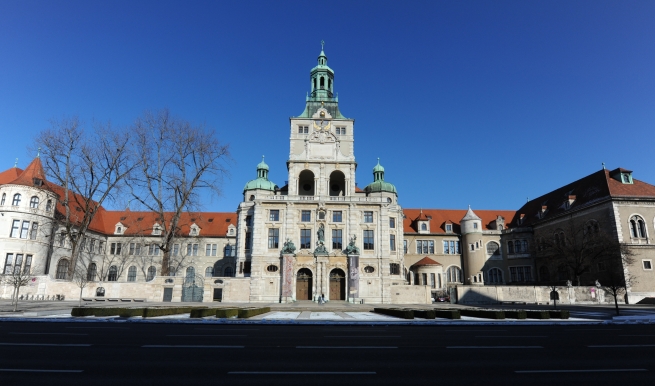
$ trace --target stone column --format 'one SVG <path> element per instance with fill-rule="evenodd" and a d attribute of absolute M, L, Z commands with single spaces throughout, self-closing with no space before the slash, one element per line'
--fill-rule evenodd
<path fill-rule="evenodd" d="M 348 287 L 349 291 L 348 296 L 348 302 L 354 303 L 359 296 L 359 255 L 348 255 Z"/>
<path fill-rule="evenodd" d="M 295 259 L 293 254 L 282 254 L 282 272 L 281 277 L 282 281 L 281 302 L 288 303 L 294 299 L 295 295 L 293 292 L 293 285 L 294 271 Z"/>

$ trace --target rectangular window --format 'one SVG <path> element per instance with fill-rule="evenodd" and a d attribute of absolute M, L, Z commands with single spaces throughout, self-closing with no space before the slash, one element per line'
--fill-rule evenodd
<path fill-rule="evenodd" d="M 443 253 L 446 254 L 450 254 L 450 245 L 448 241 L 443 241 Z"/>
<path fill-rule="evenodd" d="M 58 234 L 59 241 L 59 245 L 60 247 L 64 247 L 65 241 L 65 235 L 62 231 L 62 233 Z"/>
<path fill-rule="evenodd" d="M 427 280 L 427 273 L 422 273 L 422 285 L 428 285 Z"/>
<path fill-rule="evenodd" d="M 435 252 L 434 241 L 430 241 L 428 242 L 429 244 L 429 254 L 434 254 Z"/>
<path fill-rule="evenodd" d="M 390 235 L 390 250 L 392 251 L 396 251 L 396 244 L 395 235 L 391 234 L 393 235 Z"/>
<path fill-rule="evenodd" d="M 26 274 L 30 274 L 32 259 L 32 255 L 26 255 L 25 262 L 23 269 L 23 273 Z"/>
<path fill-rule="evenodd" d="M 18 274 L 20 271 L 22 265 L 23 259 L 23 254 L 16 254 L 16 258 L 14 266 L 14 273 Z"/>
<path fill-rule="evenodd" d="M 252 216 L 248 215 L 245 220 L 246 222 L 246 226 L 251 226 L 252 218 Z"/>
<path fill-rule="evenodd" d="M 459 254 L 461 253 L 460 248 L 460 241 L 455 241 L 455 254 Z"/>
<path fill-rule="evenodd" d="M 373 223 L 373 212 L 371 211 L 365 211 L 364 214 L 364 222 L 367 223 Z"/>
<path fill-rule="evenodd" d="M 186 254 L 187 256 L 191 256 L 192 250 L 192 244 L 187 244 Z"/>
<path fill-rule="evenodd" d="M 121 243 L 111 243 L 110 248 L 110 254 L 113 255 L 120 255 L 121 253 L 122 246 Z"/>
<path fill-rule="evenodd" d="M 177 256 L 179 255 L 180 245 L 181 244 L 174 244 L 173 247 L 172 254 L 173 256 Z"/>
<path fill-rule="evenodd" d="M 155 255 L 159 255 L 159 253 L 160 249 L 158 245 L 154 244 L 150 244 L 148 250 L 148 254 L 152 256 Z"/>
<path fill-rule="evenodd" d="M 527 282 L 532 281 L 531 268 L 530 266 L 520 266 L 516 267 L 510 267 L 510 277 L 512 282 Z"/>
<path fill-rule="evenodd" d="M 192 256 L 198 256 L 198 254 L 199 244 L 195 243 L 197 244 L 192 244 Z"/>
<path fill-rule="evenodd" d="M 99 244 L 98 251 L 99 253 L 103 253 L 104 255 L 105 251 L 105 243 L 104 241 L 100 241 Z"/>
<path fill-rule="evenodd" d="M 403 240 L 403 246 L 404 254 L 407 254 L 408 248 L 408 242 L 407 240 Z"/>
<path fill-rule="evenodd" d="M 302 210 L 301 215 L 301 221 L 304 222 L 310 222 L 311 220 L 311 211 L 309 210 Z"/>
<path fill-rule="evenodd" d="M 38 228 L 38 224 L 37 222 L 33 222 L 31 228 L 30 235 L 30 239 L 34 240 L 37 238 Z"/>
<path fill-rule="evenodd" d="M 446 232 L 452 232 L 452 224 L 446 224 L 445 228 Z"/>
<path fill-rule="evenodd" d="M 432 288 L 436 288 L 435 274 L 434 273 L 430 273 L 430 287 Z"/>
<path fill-rule="evenodd" d="M 95 239 L 91 239 L 90 241 L 89 250 L 91 253 L 95 253 L 95 244 L 96 240 Z"/>
<path fill-rule="evenodd" d="M 374 231 L 372 230 L 364 230 L 364 250 L 373 250 L 374 248 Z"/>
<path fill-rule="evenodd" d="M 217 244 L 206 244 L 206 256 L 216 256 L 217 254 Z"/>
<path fill-rule="evenodd" d="M 298 133 L 301 134 L 307 134 L 309 131 L 309 127 L 307 126 L 298 126 Z"/>
<path fill-rule="evenodd" d="M 642 260 L 643 268 L 645 270 L 652 270 L 652 261 L 650 260 Z"/>
<path fill-rule="evenodd" d="M 275 228 L 272 228 L 268 230 L 268 248 L 271 249 L 275 249 L 279 248 L 279 229 Z"/>
<path fill-rule="evenodd" d="M 19 232 L 20 220 L 13 220 L 12 225 L 11 234 L 10 232 L 10 237 L 14 238 L 18 238 L 19 236 Z"/>
<path fill-rule="evenodd" d="M 400 273 L 400 265 L 396 263 L 390 263 L 390 274 L 393 275 L 399 275 Z"/>
<path fill-rule="evenodd" d="M 342 222 L 342 211 L 333 211 L 333 222 Z"/>
<path fill-rule="evenodd" d="M 269 215 L 269 221 L 279 221 L 279 210 L 270 210 Z"/>
<path fill-rule="evenodd" d="M 335 250 L 340 250 L 343 248 L 342 239 L 342 230 L 340 229 L 333 229 L 332 232 L 332 249 Z"/>
<path fill-rule="evenodd" d="M 13 264 L 13 253 L 8 253 L 6 257 L 4 268 L 3 270 L 3 274 L 7 274 L 11 273 L 11 269 Z"/>
<path fill-rule="evenodd" d="M 396 221 L 395 221 L 396 219 L 392 217 L 389 219 L 390 221 L 389 225 L 391 229 L 395 229 L 396 225 Z"/>
<path fill-rule="evenodd" d="M 130 255 L 134 255 L 135 253 L 135 249 L 136 243 L 130 243 L 129 245 L 129 249 L 128 254 Z"/>
<path fill-rule="evenodd" d="M 456 252 L 455 246 L 456 242 L 455 241 L 451 241 L 449 242 L 450 244 L 450 248 L 451 254 L 455 254 L 459 252 Z"/>
<path fill-rule="evenodd" d="M 246 250 L 250 250 L 251 248 L 251 234 L 250 232 L 246 232 L 245 237 L 245 248 Z"/>
<path fill-rule="evenodd" d="M 311 229 L 301 229 L 301 243 L 300 248 L 303 249 L 310 249 L 311 247 Z"/>
<path fill-rule="evenodd" d="M 28 221 L 24 221 L 23 220 L 20 234 L 20 238 L 25 239 L 27 239 L 29 227 L 29 223 Z"/>

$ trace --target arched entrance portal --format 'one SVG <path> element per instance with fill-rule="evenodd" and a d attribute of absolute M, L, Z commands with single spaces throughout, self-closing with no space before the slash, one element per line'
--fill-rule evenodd
<path fill-rule="evenodd" d="M 187 267 L 186 273 L 182 289 L 182 302 L 203 302 L 204 283 L 204 279 L 200 276 L 195 274 L 195 269 L 192 267 Z"/>
<path fill-rule="evenodd" d="M 345 300 L 346 286 L 345 281 L 346 277 L 344 271 L 340 269 L 335 269 L 330 272 L 330 287 L 329 300 Z"/>
<path fill-rule="evenodd" d="M 312 284 L 313 286 L 312 278 L 313 276 L 311 271 L 307 268 L 303 268 L 298 271 L 297 275 L 296 288 L 296 300 L 312 300 Z"/>

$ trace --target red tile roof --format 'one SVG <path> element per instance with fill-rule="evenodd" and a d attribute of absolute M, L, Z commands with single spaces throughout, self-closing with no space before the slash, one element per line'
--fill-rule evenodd
<path fill-rule="evenodd" d="M 516 216 L 512 221 L 512 226 L 517 226 L 520 215 L 524 214 L 524 219 L 520 226 L 528 226 L 557 216 L 570 210 L 574 210 L 613 198 L 622 198 L 620 197 L 655 199 L 655 186 L 635 179 L 632 184 L 625 184 L 611 177 L 611 175 L 622 172 L 630 172 L 629 170 L 618 168 L 611 171 L 603 169 L 527 202 L 516 212 Z M 567 204 L 574 198 L 569 208 Z"/>
<path fill-rule="evenodd" d="M 423 266 L 438 265 L 442 265 L 434 260 L 426 256 L 427 257 L 425 257 L 414 264 L 411 266 Z"/>
<path fill-rule="evenodd" d="M 12 167 L 12 168 L 6 170 L 0 173 L 0 184 L 7 184 L 16 179 L 23 171 L 22 169 L 16 167 Z"/>
<path fill-rule="evenodd" d="M 28 186 L 35 186 L 34 180 L 37 179 L 44 183 L 45 179 L 45 174 L 40 158 L 36 157 L 21 174 L 9 183 L 14 184 Z"/>
<path fill-rule="evenodd" d="M 405 216 L 403 223 L 404 233 L 417 233 L 416 220 L 421 214 L 421 210 L 426 219 L 430 218 L 430 234 L 446 234 L 445 227 L 445 223 L 453 223 L 453 233 L 460 233 L 460 227 L 459 222 L 465 215 L 468 210 L 434 209 L 404 209 L 403 212 Z M 507 225 L 514 216 L 516 211 L 500 210 L 476 210 L 474 211 L 482 220 L 482 228 L 488 230 L 496 229 L 490 226 L 497 218 L 497 216 L 503 216 Z"/>

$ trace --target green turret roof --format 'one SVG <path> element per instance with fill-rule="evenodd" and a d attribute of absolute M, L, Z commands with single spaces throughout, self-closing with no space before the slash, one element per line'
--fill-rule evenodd
<path fill-rule="evenodd" d="M 392 184 L 388 182 L 384 181 L 384 168 L 379 162 L 379 157 L 378 162 L 373 171 L 374 177 L 374 181 L 370 184 L 364 189 L 366 193 L 387 192 L 397 194 L 396 187 Z"/>
<path fill-rule="evenodd" d="M 268 173 L 269 169 L 268 165 L 264 161 L 264 156 L 262 156 L 262 160 L 257 166 L 257 178 L 248 182 L 244 187 L 244 191 L 256 189 L 260 189 L 274 191 L 278 188 L 276 184 L 268 180 Z"/>

